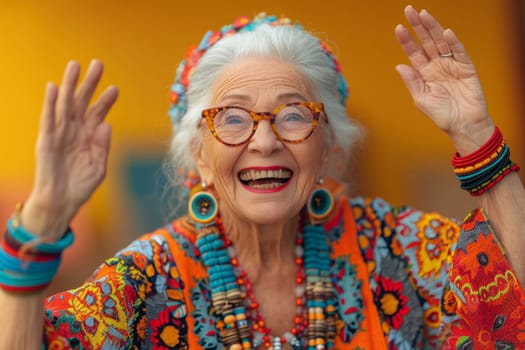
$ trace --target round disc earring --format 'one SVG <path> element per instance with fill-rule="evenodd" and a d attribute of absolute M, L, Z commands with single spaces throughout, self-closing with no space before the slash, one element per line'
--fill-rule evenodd
<path fill-rule="evenodd" d="M 332 194 L 328 190 L 323 187 L 317 187 L 312 193 L 307 203 L 307 207 L 308 213 L 311 218 L 317 222 L 324 221 L 331 213 L 334 207 L 334 200 Z M 321 178 L 319 181 L 319 185 L 323 185 L 323 181 Z"/>
<path fill-rule="evenodd" d="M 206 224 L 212 222 L 216 217 L 218 213 L 218 207 L 216 198 L 210 192 L 203 190 L 197 192 L 190 197 L 188 204 L 188 212 L 191 218 L 196 222 L 202 224 Z M 202 186 L 204 190 L 207 186 L 203 184 Z"/>

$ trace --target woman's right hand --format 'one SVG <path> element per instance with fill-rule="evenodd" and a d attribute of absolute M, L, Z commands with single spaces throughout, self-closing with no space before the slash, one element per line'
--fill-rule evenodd
<path fill-rule="evenodd" d="M 59 88 L 53 83 L 47 84 L 36 147 L 36 169 L 33 189 L 22 210 L 20 220 L 23 227 L 31 233 L 53 239 L 57 239 L 61 237 L 79 208 L 87 201 L 102 181 L 106 172 L 111 133 L 111 129 L 105 118 L 118 96 L 117 87 L 109 86 L 94 102 L 90 103 L 102 76 L 103 66 L 101 62 L 93 60 L 82 83 L 77 87 L 81 66 L 76 62 L 69 62 L 65 70 L 62 82 Z"/>

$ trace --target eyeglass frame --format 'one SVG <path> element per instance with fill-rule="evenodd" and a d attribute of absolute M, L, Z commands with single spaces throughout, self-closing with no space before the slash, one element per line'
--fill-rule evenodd
<path fill-rule="evenodd" d="M 240 146 L 250 141 L 253 137 L 257 129 L 259 121 L 264 120 L 270 121 L 271 127 L 275 135 L 280 141 L 295 144 L 303 142 L 313 134 L 319 123 L 321 113 L 325 114 L 325 120 L 328 124 L 328 119 L 324 110 L 324 104 L 321 102 L 312 102 L 302 101 L 300 102 L 295 102 L 279 105 L 271 112 L 254 112 L 245 108 L 237 106 L 224 106 L 205 109 L 201 112 L 201 117 L 206 120 L 207 127 L 213 136 L 220 142 L 227 146 Z M 231 108 L 239 109 L 248 113 L 252 118 L 253 123 L 252 130 L 246 140 L 238 143 L 228 143 L 221 139 L 218 135 L 214 125 L 214 119 L 219 112 Z M 282 137 L 277 130 L 275 123 L 275 119 L 280 111 L 289 106 L 303 106 L 307 108 L 311 111 L 313 116 L 311 129 L 308 135 L 298 140 L 289 140 Z"/>

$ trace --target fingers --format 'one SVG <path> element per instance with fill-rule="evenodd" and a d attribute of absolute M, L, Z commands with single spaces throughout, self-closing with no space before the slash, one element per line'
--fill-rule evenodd
<path fill-rule="evenodd" d="M 85 118 L 88 107 L 103 74 L 103 66 L 101 62 L 97 60 L 92 60 L 84 78 L 78 89 L 77 86 L 80 74 L 80 65 L 74 61 L 70 61 L 66 67 L 56 102 L 56 123 L 63 121 L 73 120 L 77 119 L 82 121 Z"/>
<path fill-rule="evenodd" d="M 67 65 L 64 73 L 61 85 L 59 90 L 58 97 L 56 105 L 56 118 L 55 123 L 58 124 L 66 122 L 74 117 L 73 108 L 73 102 L 75 90 L 79 75 L 80 71 L 80 65 L 74 61 L 70 61 Z"/>
<path fill-rule="evenodd" d="M 422 69 L 429 61 L 427 56 L 421 46 L 417 44 L 408 31 L 403 25 L 400 24 L 396 26 L 395 31 L 396 37 L 414 68 L 418 69 Z"/>
<path fill-rule="evenodd" d="M 93 134 L 92 143 L 94 147 L 92 147 L 92 153 L 93 159 L 98 159 L 101 161 L 100 164 L 104 164 L 103 169 L 106 169 L 106 167 L 109 151 L 111 135 L 111 126 L 107 123 L 100 123 L 95 129 Z"/>
<path fill-rule="evenodd" d="M 74 118 L 83 118 L 85 112 L 93 95 L 102 76 L 103 70 L 103 66 L 101 62 L 97 60 L 92 60 L 88 69 L 85 77 L 83 81 L 77 90 L 74 97 Z"/>
<path fill-rule="evenodd" d="M 44 101 L 40 121 L 40 133 L 48 133 L 53 131 L 55 126 L 55 107 L 58 93 L 58 89 L 55 84 L 50 82 L 46 86 Z"/>
<path fill-rule="evenodd" d="M 425 84 L 415 69 L 409 66 L 405 65 L 397 65 L 396 69 L 400 75 L 405 85 L 409 91 L 415 101 L 417 101 L 420 95 L 424 92 Z"/>
<path fill-rule="evenodd" d="M 419 17 L 422 23 L 430 35 L 437 50 L 437 54 L 431 55 L 428 51 L 427 53 L 430 58 L 437 58 L 437 55 L 440 55 L 450 53 L 450 49 L 447 42 L 445 41 L 443 36 L 444 30 L 437 20 L 428 12 L 426 10 L 422 10 Z"/>
<path fill-rule="evenodd" d="M 450 29 L 446 29 L 443 34 L 444 40 L 446 41 L 455 60 L 462 63 L 470 63 L 471 61 L 463 45 L 456 36 L 454 32 Z"/>
<path fill-rule="evenodd" d="M 424 51 L 429 58 L 437 57 L 439 53 L 433 38 L 431 34 L 422 22 L 420 16 L 416 10 L 411 6 L 407 6 L 405 9 L 405 16 L 410 25 L 411 26 L 421 42 Z"/>
<path fill-rule="evenodd" d="M 422 9 L 419 13 L 410 5 L 405 8 L 405 17 L 414 31 L 421 44 L 417 44 L 407 31 L 404 35 L 396 26 L 396 35 L 411 60 L 419 64 L 424 63 L 452 52 L 449 41 L 446 40 L 445 31 L 438 21 L 427 11 Z M 399 35 L 402 34 L 405 39 L 404 43 L 400 40 Z M 427 58 L 425 62 L 422 57 Z M 411 59 L 410 55 L 414 56 Z"/>
<path fill-rule="evenodd" d="M 82 82 L 77 89 L 77 85 L 80 74 L 80 66 L 76 61 L 71 61 L 67 64 L 59 90 L 54 84 L 47 87 L 45 102 L 42 114 L 41 125 L 41 130 L 50 130 L 58 125 L 62 125 L 68 128 L 68 122 L 76 119 L 83 123 L 86 122 L 92 129 L 102 121 L 115 101 L 118 95 L 118 91 L 115 86 L 107 88 L 95 102 L 91 107 L 89 106 L 95 92 L 103 74 L 103 66 L 101 62 L 97 60 L 93 60 L 90 65 Z"/>
<path fill-rule="evenodd" d="M 96 128 L 104 119 L 113 105 L 116 101 L 118 97 L 118 89 L 114 86 L 109 86 L 92 105 L 88 109 L 86 113 L 85 118 L 86 127 L 88 130 L 92 130 Z"/>

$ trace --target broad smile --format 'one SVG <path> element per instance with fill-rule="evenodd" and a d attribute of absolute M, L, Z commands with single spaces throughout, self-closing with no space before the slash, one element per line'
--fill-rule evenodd
<path fill-rule="evenodd" d="M 263 168 L 259 167 L 257 168 L 249 168 L 241 170 L 238 175 L 239 179 L 243 185 L 250 190 L 253 190 L 257 192 L 275 192 L 284 189 L 288 184 L 294 173 L 290 169 L 282 167 L 267 167 Z"/>

